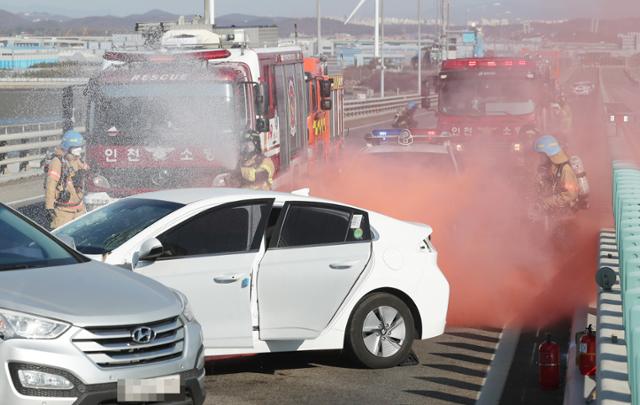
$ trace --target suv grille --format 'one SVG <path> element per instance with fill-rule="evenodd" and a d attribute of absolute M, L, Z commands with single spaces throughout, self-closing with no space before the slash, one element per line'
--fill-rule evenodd
<path fill-rule="evenodd" d="M 142 325 L 119 326 L 109 327 L 87 327 L 73 337 L 73 343 L 101 368 L 117 367 L 159 362 L 174 358 L 180 357 L 184 349 L 185 330 L 179 316 L 169 319 Z M 147 343 L 138 343 L 133 340 L 133 332 L 140 327 L 145 327 L 153 330 L 155 338 Z"/>

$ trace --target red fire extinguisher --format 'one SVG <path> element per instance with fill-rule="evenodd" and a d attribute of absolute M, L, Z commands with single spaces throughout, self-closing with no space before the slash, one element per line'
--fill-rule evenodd
<path fill-rule="evenodd" d="M 579 349 L 578 362 L 580 371 L 583 376 L 593 377 L 596 373 L 596 337 L 591 325 L 589 325 L 585 334 L 580 337 L 579 344 Z"/>
<path fill-rule="evenodd" d="M 551 335 L 547 334 L 545 342 L 539 345 L 538 352 L 539 378 L 539 383 L 542 389 L 547 390 L 553 390 L 559 388 L 560 384 L 560 348 L 558 344 L 551 340 Z"/>

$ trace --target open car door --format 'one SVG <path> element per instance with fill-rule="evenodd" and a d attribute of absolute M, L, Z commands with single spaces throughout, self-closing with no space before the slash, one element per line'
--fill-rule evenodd
<path fill-rule="evenodd" d="M 260 264 L 257 281 L 260 335 L 260 340 L 303 340 L 316 338 L 326 328 L 369 263 L 372 249 L 371 234 L 367 213 L 356 209 L 330 204 L 310 202 L 288 202 L 283 208 L 265 254 Z"/>

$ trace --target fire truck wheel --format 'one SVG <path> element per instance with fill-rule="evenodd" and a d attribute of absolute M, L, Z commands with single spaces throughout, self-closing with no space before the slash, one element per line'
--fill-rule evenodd
<path fill-rule="evenodd" d="M 368 368 L 376 369 L 393 367 L 405 361 L 410 353 L 411 347 L 416 335 L 413 317 L 410 310 L 402 300 L 395 296 L 384 293 L 376 293 L 366 297 L 357 305 L 352 314 L 347 329 L 345 339 L 345 348 L 356 362 Z"/>

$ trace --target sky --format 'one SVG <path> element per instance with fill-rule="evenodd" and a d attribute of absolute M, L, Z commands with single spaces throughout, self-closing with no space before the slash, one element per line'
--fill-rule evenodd
<path fill-rule="evenodd" d="M 121 16 L 146 12 L 152 9 L 159 9 L 177 14 L 202 14 L 204 0 L 27 0 L 0 0 L 0 8 L 11 12 L 42 11 L 76 17 L 91 15 L 112 15 Z M 521 10 L 556 15 L 554 12 L 574 14 L 580 16 L 596 9 L 595 3 L 606 4 L 607 12 L 617 12 L 624 15 L 630 11 L 634 14 L 640 15 L 640 0 L 463 0 L 452 0 L 454 16 L 463 17 L 469 8 L 472 14 L 482 13 L 493 16 L 519 15 Z M 236 13 L 265 16 L 302 17 L 315 15 L 315 0 L 216 0 L 216 15 Z M 386 0 L 385 15 L 391 17 L 415 17 L 417 0 Z M 324 15 L 335 16 L 347 16 L 359 0 L 321 0 Z M 435 0 L 423 0 L 423 6 L 427 17 L 433 14 Z M 373 0 L 370 4 L 363 6 L 360 16 L 373 15 Z"/>

